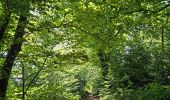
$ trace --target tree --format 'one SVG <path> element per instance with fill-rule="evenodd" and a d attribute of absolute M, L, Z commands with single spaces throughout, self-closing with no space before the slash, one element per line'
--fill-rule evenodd
<path fill-rule="evenodd" d="M 1 48 L 0 52 L 1 75 L 0 84 L 1 97 L 5 99 L 6 93 L 8 99 L 47 99 L 56 99 L 77 100 L 84 96 L 91 95 L 91 97 L 99 96 L 103 99 L 110 100 L 114 99 L 118 100 L 127 99 L 137 99 L 149 98 L 148 95 L 155 99 L 154 95 L 158 93 L 160 94 L 165 88 L 165 96 L 158 95 L 162 98 L 168 99 L 169 82 L 169 34 L 169 2 L 156 0 L 155 1 L 145 0 L 130 0 L 126 1 L 122 0 L 116 0 L 112 1 L 106 0 L 93 1 L 83 0 L 42 0 L 38 1 L 32 0 L 21 0 L 17 1 L 7 0 L 2 0 L 0 6 L 2 18 L 0 26 L 2 35 L 0 36 Z M 14 91 L 6 91 L 10 89 Z M 153 91 L 159 91 L 156 93 Z"/>

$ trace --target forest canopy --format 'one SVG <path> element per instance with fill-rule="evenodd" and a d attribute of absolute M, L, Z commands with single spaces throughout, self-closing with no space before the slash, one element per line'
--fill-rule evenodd
<path fill-rule="evenodd" d="M 1 0 L 0 3 L 0 100 L 83 100 L 170 100 L 170 17 L 170 0 Z"/>

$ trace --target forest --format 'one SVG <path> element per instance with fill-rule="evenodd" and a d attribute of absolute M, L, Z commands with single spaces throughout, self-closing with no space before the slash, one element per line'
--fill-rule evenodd
<path fill-rule="evenodd" d="M 170 100 L 170 17 L 170 0 L 0 0 L 0 100 Z"/>

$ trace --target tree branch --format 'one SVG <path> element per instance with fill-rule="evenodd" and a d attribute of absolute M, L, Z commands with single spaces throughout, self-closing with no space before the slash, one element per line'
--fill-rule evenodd
<path fill-rule="evenodd" d="M 86 34 L 91 36 L 104 43 L 108 46 L 109 46 L 109 44 L 98 36 L 99 35 L 92 34 L 85 30 L 79 27 L 75 27 L 75 26 L 73 27 L 85 33 Z"/>
<path fill-rule="evenodd" d="M 150 13 L 155 14 L 169 7 L 170 5 L 170 4 L 168 4 L 163 7 L 155 11 L 151 10 L 144 9 L 140 9 L 128 12 L 122 13 L 123 14 L 130 14 L 138 12 L 152 12 Z"/>
<path fill-rule="evenodd" d="M 46 68 L 48 67 L 44 67 L 46 62 L 48 58 L 48 55 L 44 60 L 44 61 L 41 67 L 42 67 L 36 74 L 30 82 L 27 87 L 24 93 L 22 94 L 25 95 L 26 94 L 29 88 L 34 81 L 38 76 L 41 71 Z M 55 45 L 53 47 L 49 48 L 50 49 L 46 51 L 51 51 L 55 46 Z"/>

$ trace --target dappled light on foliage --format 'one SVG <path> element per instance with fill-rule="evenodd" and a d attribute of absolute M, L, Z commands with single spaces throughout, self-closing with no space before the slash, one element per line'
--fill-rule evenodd
<path fill-rule="evenodd" d="M 1 0 L 0 3 L 0 100 L 170 100 L 170 17 L 170 1 L 166 0 Z"/>

